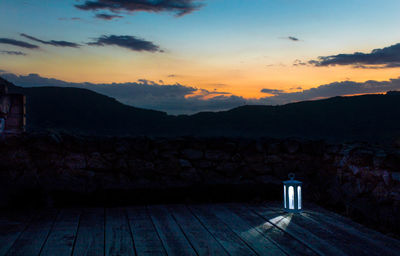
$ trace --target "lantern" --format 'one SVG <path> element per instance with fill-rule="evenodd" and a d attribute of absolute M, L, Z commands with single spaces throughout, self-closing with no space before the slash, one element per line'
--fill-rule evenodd
<path fill-rule="evenodd" d="M 290 173 L 288 176 L 290 180 L 285 181 L 283 182 L 284 192 L 284 208 L 286 212 L 297 213 L 297 212 L 301 212 L 302 206 L 302 182 L 295 180 L 294 181 L 295 175 L 294 173 Z"/>

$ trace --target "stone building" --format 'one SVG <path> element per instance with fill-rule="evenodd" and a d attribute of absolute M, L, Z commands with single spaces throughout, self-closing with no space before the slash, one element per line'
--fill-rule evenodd
<path fill-rule="evenodd" d="M 26 97 L 22 94 L 18 94 L 8 93 L 8 84 L 0 82 L 0 135 L 14 135 L 19 134 L 25 131 L 26 121 Z"/>

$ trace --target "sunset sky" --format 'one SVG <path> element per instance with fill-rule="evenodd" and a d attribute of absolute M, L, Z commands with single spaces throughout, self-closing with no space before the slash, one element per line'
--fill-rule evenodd
<path fill-rule="evenodd" d="M 132 105 L 163 110 L 173 113 L 189 113 L 204 110 L 220 110 L 248 103 L 281 104 L 293 101 L 331 96 L 364 93 L 384 92 L 388 89 L 400 89 L 400 27 L 400 1 L 396 0 L 218 0 L 92 0 L 88 1 L 64 0 L 0 0 L 0 73 L 18 85 L 36 87 L 39 80 L 57 86 L 63 81 L 89 89 L 114 83 L 113 87 L 97 90 Z M 127 86 L 141 88 L 141 94 L 146 86 L 150 88 L 145 102 L 139 101 L 136 89 L 129 90 L 125 93 L 116 93 L 118 85 L 122 87 Z M 194 97 L 202 107 L 194 107 L 180 97 L 186 98 Z M 314 90 L 335 86 L 329 94 L 317 94 Z M 162 91 L 156 98 L 151 89 Z M 176 89 L 188 89 L 177 96 Z M 174 98 L 178 104 L 172 107 Z M 358 88 L 349 91 L 349 86 Z M 312 91 L 312 96 L 303 96 Z M 86 81 L 93 84 L 80 84 Z M 174 97 L 168 94 L 169 88 Z"/>

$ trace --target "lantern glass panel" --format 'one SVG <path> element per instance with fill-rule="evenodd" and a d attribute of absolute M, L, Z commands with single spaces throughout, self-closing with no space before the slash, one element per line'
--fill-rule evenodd
<path fill-rule="evenodd" d="M 284 185 L 284 208 L 288 207 L 287 206 L 286 197 L 286 185 Z"/>
<path fill-rule="evenodd" d="M 301 209 L 302 208 L 301 201 L 302 201 L 301 194 L 301 186 L 298 186 L 297 188 L 298 192 L 297 190 L 298 196 L 298 209 Z"/>
<path fill-rule="evenodd" d="M 294 188 L 293 186 L 289 186 L 288 194 L 289 198 L 289 209 L 294 209 Z"/>

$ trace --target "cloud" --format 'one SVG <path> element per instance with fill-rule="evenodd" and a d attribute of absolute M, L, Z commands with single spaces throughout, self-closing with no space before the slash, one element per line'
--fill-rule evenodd
<path fill-rule="evenodd" d="M 138 51 L 159 52 L 164 52 L 158 48 L 160 47 L 149 41 L 132 36 L 124 35 L 121 36 L 113 35 L 108 36 L 104 35 L 96 39 L 96 41 L 87 43 L 90 45 L 97 46 L 99 46 L 112 45 L 121 47 L 126 48 L 133 51 Z"/>
<path fill-rule="evenodd" d="M 45 41 L 29 35 L 22 33 L 21 32 L 21 36 L 34 41 L 39 42 L 43 44 L 50 45 L 58 47 L 66 47 L 79 48 L 80 46 L 80 45 L 75 43 L 64 41 L 57 41 L 53 40 L 49 41 Z"/>
<path fill-rule="evenodd" d="M 309 63 L 301 61 L 302 60 L 296 59 L 293 64 L 293 66 L 305 66 L 309 65 Z"/>
<path fill-rule="evenodd" d="M 315 87 L 310 89 L 294 92 L 285 92 L 281 90 L 273 89 L 262 89 L 267 93 L 274 95 L 258 99 L 246 98 L 226 92 L 210 91 L 176 83 L 177 84 L 162 84 L 145 79 L 141 79 L 136 82 L 124 83 L 95 84 L 91 83 L 72 83 L 55 79 L 42 77 L 36 74 L 32 74 L 24 76 L 18 76 L 14 74 L 6 73 L 0 75 L 5 79 L 19 86 L 25 87 L 48 86 L 70 87 L 90 89 L 94 91 L 114 98 L 123 103 L 133 106 L 164 111 L 170 114 L 190 114 L 205 111 L 220 111 L 230 109 L 247 104 L 258 105 L 280 105 L 293 102 L 308 100 L 312 100 L 337 96 L 373 93 L 383 93 L 389 91 L 393 91 L 400 90 L 400 78 L 383 81 L 375 81 L 373 80 L 360 83 L 350 81 L 336 82 Z M 302 89 L 298 86 L 296 89 Z"/>
<path fill-rule="evenodd" d="M 123 11 L 130 12 L 136 12 L 140 11 L 160 13 L 158 12 L 172 12 L 178 17 L 191 13 L 203 7 L 203 4 L 196 0 L 156 0 L 158 1 L 150 0 L 89 0 L 91 1 L 86 1 L 82 4 L 76 4 L 75 7 L 81 10 L 89 11 L 106 10 L 116 13 Z"/>
<path fill-rule="evenodd" d="M 378 81 L 372 80 L 360 83 L 358 82 L 349 81 L 335 82 L 323 85 L 313 88 L 297 92 L 283 93 L 278 94 L 274 96 L 261 99 L 265 104 L 278 105 L 294 102 L 307 100 L 311 100 L 339 96 L 360 94 L 383 93 L 389 91 L 393 91 L 400 90 L 400 78 L 395 79 L 391 79 L 388 81 Z"/>
<path fill-rule="evenodd" d="M 292 41 L 301 41 L 297 38 L 292 36 L 289 36 L 286 38 Z"/>
<path fill-rule="evenodd" d="M 36 74 L 22 75 L 17 75 L 9 73 L 0 75 L 5 79 L 19 86 L 26 87 L 49 86 L 84 88 L 112 97 L 125 104 L 138 107 L 163 111 L 173 114 L 190 114 L 202 111 L 215 111 L 226 110 L 243 105 L 247 102 L 244 98 L 225 92 L 210 91 L 180 84 L 179 83 L 171 84 L 162 84 L 152 81 L 140 78 L 137 82 L 123 83 L 96 84 L 90 83 L 72 83 L 55 79 L 42 77 Z"/>
<path fill-rule="evenodd" d="M 0 54 L 12 55 L 21 56 L 26 56 L 27 54 L 23 52 L 19 51 L 12 51 L 0 50 Z"/>
<path fill-rule="evenodd" d="M 263 93 L 271 94 L 275 95 L 278 95 L 284 93 L 284 90 L 274 89 L 269 89 L 265 88 L 260 91 Z"/>
<path fill-rule="evenodd" d="M 357 52 L 350 54 L 340 54 L 328 56 L 321 56 L 316 60 L 312 60 L 307 63 L 319 67 L 327 66 L 344 65 L 351 65 L 356 68 L 389 68 L 400 67 L 400 43 L 393 45 L 388 47 L 375 49 L 368 53 Z"/>
<path fill-rule="evenodd" d="M 102 13 L 98 13 L 100 14 L 96 14 L 95 17 L 99 19 L 108 20 L 116 19 L 121 18 L 123 18 L 123 16 L 117 15 L 113 15 Z"/>
<path fill-rule="evenodd" d="M 39 46 L 28 43 L 22 41 L 6 38 L 0 38 L 0 44 L 7 44 L 24 48 L 31 49 L 39 49 Z"/>

